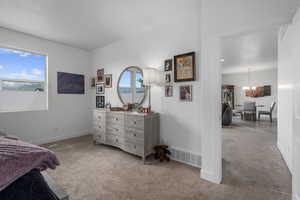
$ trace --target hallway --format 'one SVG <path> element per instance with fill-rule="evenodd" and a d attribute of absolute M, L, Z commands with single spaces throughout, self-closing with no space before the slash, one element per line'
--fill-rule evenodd
<path fill-rule="evenodd" d="M 234 125 L 222 128 L 223 134 L 223 184 L 241 190 L 254 191 L 251 195 L 252 199 L 266 199 L 291 200 L 292 181 L 291 176 L 287 167 L 281 156 L 276 144 L 277 142 L 277 126 L 276 122 L 272 124 L 268 121 L 254 122 L 248 122 L 237 120 L 236 119 Z M 246 192 L 244 199 L 249 199 Z"/>

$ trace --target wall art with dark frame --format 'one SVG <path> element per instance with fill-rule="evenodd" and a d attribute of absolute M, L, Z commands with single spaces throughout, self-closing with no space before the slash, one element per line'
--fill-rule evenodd
<path fill-rule="evenodd" d="M 176 82 L 180 82 L 195 81 L 196 79 L 195 75 L 196 71 L 195 57 L 195 52 L 191 52 L 189 53 L 183 54 L 175 56 L 174 57 L 174 81 Z"/>

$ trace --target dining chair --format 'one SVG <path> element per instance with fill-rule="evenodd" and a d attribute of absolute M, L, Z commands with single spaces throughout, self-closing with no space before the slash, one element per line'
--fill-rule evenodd
<path fill-rule="evenodd" d="M 244 120 L 249 120 L 256 121 L 256 102 L 246 101 L 248 102 L 244 102 L 244 107 L 243 112 Z"/>
<path fill-rule="evenodd" d="M 276 103 L 277 102 L 272 102 L 271 107 L 270 105 L 270 110 L 268 111 L 259 111 L 258 114 L 258 119 L 260 122 L 260 116 L 263 115 L 268 115 L 270 119 L 271 124 L 272 122 L 272 113 L 275 107 Z"/>

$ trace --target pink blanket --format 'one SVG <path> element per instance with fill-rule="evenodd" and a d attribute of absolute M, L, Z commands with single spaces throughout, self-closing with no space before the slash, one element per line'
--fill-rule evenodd
<path fill-rule="evenodd" d="M 57 158 L 54 153 L 44 148 L 31 144 L 24 142 L 20 140 L 3 137 L 0 136 L 0 191 L 1 191 L 13 182 L 33 169 L 38 169 L 42 171 L 48 168 L 55 169 L 59 162 Z"/>

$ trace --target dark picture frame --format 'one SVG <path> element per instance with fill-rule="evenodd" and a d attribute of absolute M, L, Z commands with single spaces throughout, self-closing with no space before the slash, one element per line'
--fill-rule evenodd
<path fill-rule="evenodd" d="M 172 82 L 172 78 L 171 73 L 166 73 L 165 76 L 165 83 L 171 83 Z"/>
<path fill-rule="evenodd" d="M 104 94 L 105 92 L 105 88 L 104 83 L 97 83 L 96 86 L 96 94 Z"/>
<path fill-rule="evenodd" d="M 193 98 L 193 96 L 192 85 L 183 85 L 179 87 L 179 97 L 181 101 L 190 102 L 192 102 Z"/>
<path fill-rule="evenodd" d="M 104 82 L 104 68 L 100 68 L 102 69 L 98 69 L 97 72 L 97 82 Z"/>
<path fill-rule="evenodd" d="M 82 74 L 77 74 L 62 72 L 57 72 L 57 93 L 60 94 L 85 94 L 85 76 Z"/>
<path fill-rule="evenodd" d="M 196 80 L 195 73 L 196 68 L 195 59 L 195 52 L 189 52 L 191 53 L 187 53 L 179 55 L 174 56 L 174 81 L 177 82 L 181 82 L 194 81 Z"/>
<path fill-rule="evenodd" d="M 105 74 L 104 82 L 105 84 L 105 88 L 112 88 L 112 74 Z"/>
<path fill-rule="evenodd" d="M 167 59 L 169 60 L 165 60 L 164 65 L 164 71 L 172 71 L 173 65 L 173 60 L 171 59 Z"/>
<path fill-rule="evenodd" d="M 173 86 L 167 85 L 169 86 L 165 86 L 165 97 L 172 97 L 173 95 Z"/>
<path fill-rule="evenodd" d="M 96 96 L 96 108 L 105 108 L 105 96 Z"/>

